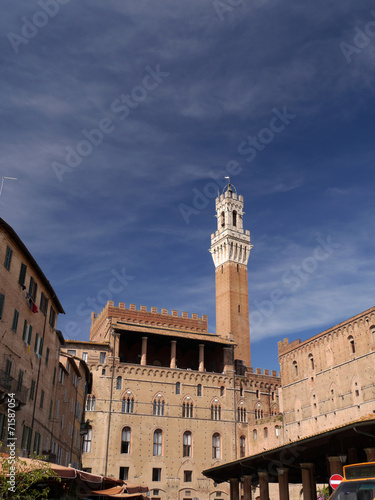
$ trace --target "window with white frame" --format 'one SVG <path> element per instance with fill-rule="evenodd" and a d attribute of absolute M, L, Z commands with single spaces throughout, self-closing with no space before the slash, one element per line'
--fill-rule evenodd
<path fill-rule="evenodd" d="M 87 453 L 91 452 L 92 433 L 92 430 L 91 425 L 88 429 L 88 430 L 87 434 L 84 435 L 83 444 L 83 450 L 82 448 L 83 453 Z"/>
<path fill-rule="evenodd" d="M 183 435 L 183 457 L 191 457 L 192 455 L 192 435 L 190 431 L 185 431 Z"/>
<path fill-rule="evenodd" d="M 241 458 L 246 456 L 246 438 L 245 436 L 241 436 L 240 439 L 240 456 Z"/>
<path fill-rule="evenodd" d="M 162 430 L 160 429 L 158 429 L 154 431 L 153 440 L 153 455 L 156 456 L 161 456 L 162 454 Z"/>
<path fill-rule="evenodd" d="M 217 459 L 221 458 L 221 445 L 220 447 L 221 442 L 221 438 L 219 433 L 214 433 L 212 437 L 212 458 Z"/>

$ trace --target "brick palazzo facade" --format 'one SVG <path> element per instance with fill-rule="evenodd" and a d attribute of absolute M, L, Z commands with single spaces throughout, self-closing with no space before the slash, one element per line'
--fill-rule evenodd
<path fill-rule="evenodd" d="M 283 415 L 283 439 L 288 442 L 358 420 L 364 416 L 375 415 L 375 306 L 303 342 L 296 340 L 290 343 L 285 339 L 278 343 L 282 387 L 280 404 Z"/>
<path fill-rule="evenodd" d="M 217 334 L 207 332 L 207 317 L 173 311 L 151 307 L 109 303 L 97 317 L 93 313 L 89 342 L 67 341 L 66 348 L 69 353 L 86 360 L 93 377 L 93 389 L 87 400 L 86 417 L 90 422 L 90 428 L 84 442 L 83 466 L 95 473 L 106 474 L 149 485 L 152 498 L 163 500 L 197 499 L 202 500 L 228 500 L 229 488 L 227 484 L 216 485 L 202 475 L 202 470 L 221 463 L 248 455 L 269 446 L 275 446 L 281 438 L 281 419 L 278 402 L 278 391 L 280 380 L 276 373 L 250 367 L 250 349 L 247 265 L 251 248 L 249 231 L 243 229 L 243 198 L 229 185 L 221 196 L 216 200 L 217 230 L 212 236 L 211 252 L 216 270 L 216 292 Z"/>

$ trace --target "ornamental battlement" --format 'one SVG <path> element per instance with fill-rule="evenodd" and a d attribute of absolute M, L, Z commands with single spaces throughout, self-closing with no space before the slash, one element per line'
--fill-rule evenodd
<path fill-rule="evenodd" d="M 247 372 L 251 374 L 273 377 L 279 377 L 279 375 L 276 370 L 271 370 L 271 374 L 270 371 L 268 369 L 264 369 L 258 368 L 249 367 L 248 369 L 247 367 Z"/>
<path fill-rule="evenodd" d="M 228 191 L 227 189 L 227 191 L 216 198 L 215 200 L 216 206 L 226 198 L 232 198 L 233 200 L 237 200 L 243 203 L 244 199 L 243 200 L 243 195 L 239 195 L 239 197 L 236 192 Z"/>
<path fill-rule="evenodd" d="M 93 312 L 91 314 L 91 320 L 90 339 L 93 340 L 103 336 L 107 320 L 110 318 L 142 326 L 160 326 L 168 328 L 180 329 L 191 332 L 200 333 L 208 333 L 208 318 L 206 314 L 199 317 L 197 313 L 192 313 L 190 318 L 188 312 L 182 311 L 180 316 L 178 310 L 172 310 L 170 315 L 168 309 L 162 307 L 159 313 L 157 307 L 152 306 L 149 311 L 145 305 L 141 305 L 138 310 L 136 304 L 129 304 L 128 308 L 124 302 L 119 302 L 118 306 L 115 306 L 113 301 L 108 301 L 106 305 L 101 312 L 97 315 Z"/>

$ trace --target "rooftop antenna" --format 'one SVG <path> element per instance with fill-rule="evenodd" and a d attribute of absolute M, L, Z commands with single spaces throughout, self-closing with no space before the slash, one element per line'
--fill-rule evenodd
<path fill-rule="evenodd" d="M 2 176 L 2 179 L 0 189 L 0 198 L 2 193 L 2 192 L 5 179 L 6 180 L 18 180 L 17 178 Z"/>

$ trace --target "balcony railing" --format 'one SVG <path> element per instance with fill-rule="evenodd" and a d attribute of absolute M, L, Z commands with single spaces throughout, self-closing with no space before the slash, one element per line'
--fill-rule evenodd
<path fill-rule="evenodd" d="M 18 410 L 26 404 L 27 399 L 27 395 L 28 389 L 21 384 L 18 381 L 2 370 L 0 370 L 0 402 L 4 402 L 8 394 L 14 394 L 14 398 L 17 405 L 15 409 Z"/>

